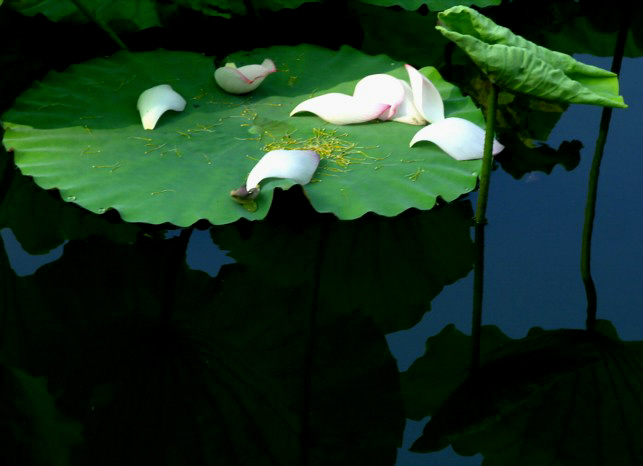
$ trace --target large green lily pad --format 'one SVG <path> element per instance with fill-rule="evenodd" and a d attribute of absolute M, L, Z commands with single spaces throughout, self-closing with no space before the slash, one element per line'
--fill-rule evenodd
<path fill-rule="evenodd" d="M 295 105 L 310 96 L 333 91 L 351 94 L 357 81 L 368 74 L 385 72 L 407 80 L 403 64 L 384 56 L 368 56 L 347 46 L 337 51 L 306 45 L 294 47 L 271 47 L 229 57 L 239 65 L 260 62 L 268 56 L 276 62 L 279 72 L 271 75 L 251 95 L 237 96 L 226 94 L 214 83 L 212 59 L 201 54 L 160 50 L 142 53 L 120 52 L 111 57 L 95 59 L 49 75 L 18 98 L 12 109 L 3 115 L 6 147 L 15 149 L 16 165 L 45 189 L 58 188 L 64 198 L 97 213 L 116 208 L 126 221 L 157 223 L 169 222 L 184 227 L 204 218 L 214 224 L 228 224 L 240 218 L 263 219 L 269 208 L 274 187 L 288 188 L 294 184 L 288 180 L 273 180 L 263 185 L 256 212 L 248 212 L 229 197 L 230 190 L 240 186 L 257 160 L 267 151 L 276 148 L 314 148 L 324 153 L 313 182 L 304 188 L 316 211 L 333 213 L 343 219 L 354 219 L 369 211 L 392 217 L 409 208 L 431 209 L 439 196 L 449 202 L 475 188 L 480 161 L 457 162 L 431 143 L 409 148 L 408 143 L 420 127 L 394 122 L 377 122 L 339 127 L 328 124 L 313 115 L 288 117 Z M 169 84 L 189 102 L 184 112 L 166 112 L 153 131 L 143 130 L 135 103 L 142 91 L 162 83 Z M 444 97 L 447 116 L 459 116 L 485 126 L 481 112 L 453 86 L 443 81 L 435 69 L 427 68 L 422 71 L 432 79 Z"/>

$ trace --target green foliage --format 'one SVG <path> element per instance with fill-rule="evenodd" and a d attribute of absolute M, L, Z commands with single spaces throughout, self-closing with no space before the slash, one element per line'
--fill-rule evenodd
<path fill-rule="evenodd" d="M 0 433 L 2 433 L 2 448 L 0 448 L 0 459 L 3 464 L 28 464 L 36 466 L 71 466 L 71 448 L 82 442 L 82 427 L 79 423 L 67 420 L 62 415 L 56 405 L 54 396 L 48 391 L 46 378 L 32 376 L 17 368 L 0 365 Z"/>
<path fill-rule="evenodd" d="M 643 389 L 642 355 L 640 343 L 622 343 L 615 335 L 614 328 L 608 325 L 606 334 L 593 333 L 582 330 L 545 331 L 533 328 L 525 339 L 512 341 L 497 331 L 483 333 L 482 367 L 473 376 L 467 377 L 467 337 L 449 327 L 427 342 L 427 354 L 414 363 L 402 380 L 408 402 L 407 409 L 415 418 L 430 414 L 431 419 L 412 448 L 417 451 L 437 451 L 451 443 L 455 451 L 463 455 L 484 454 L 484 465 L 496 466 L 553 464 L 562 466 L 571 464 L 602 465 L 605 458 L 614 463 L 633 466 L 642 462 L 643 450 L 637 439 L 643 435 L 643 417 L 640 410 L 640 394 Z M 434 377 L 441 382 L 433 384 Z"/>
<path fill-rule="evenodd" d="M 378 54 L 383 53 L 395 59 L 415 65 L 430 63 L 437 67 L 441 64 L 444 58 L 444 50 L 449 41 L 433 28 L 437 21 L 436 13 L 421 14 L 415 11 L 388 9 L 358 2 L 354 7 L 364 33 L 364 38 L 360 50 L 370 54 Z M 395 35 L 390 33 L 391 24 L 404 24 L 405 27 L 395 31 Z"/>
<path fill-rule="evenodd" d="M 97 20 L 109 25 L 118 31 L 140 30 L 160 25 L 156 4 L 154 0 L 64 0 L 9 0 L 6 5 L 28 16 L 43 14 L 53 21 L 75 21 L 86 22 L 94 20 L 86 15 L 78 8 L 79 4 L 84 8 Z"/>
<path fill-rule="evenodd" d="M 15 349 L 26 367 L 48 378 L 51 390 L 61 394 L 57 401 L 68 416 L 85 425 L 84 442 L 75 452 L 80 464 L 104 465 L 177 464 L 204 465 L 297 465 L 305 454 L 310 465 L 354 465 L 363 459 L 376 466 L 393 464 L 404 426 L 397 368 L 382 335 L 369 318 L 357 314 L 337 316 L 331 307 L 317 298 L 309 276 L 305 285 L 261 286 L 263 275 L 241 264 L 225 265 L 216 279 L 187 268 L 183 260 L 180 238 L 163 241 L 146 241 L 134 246 L 98 241 L 68 243 L 61 259 L 18 281 L 22 326 L 11 331 L 19 335 L 5 351 Z M 283 272 L 277 263 L 272 273 Z"/>
<path fill-rule="evenodd" d="M 416 10 L 425 4 L 432 11 L 439 11 L 458 5 L 476 6 L 481 8 L 500 5 L 501 0 L 466 0 L 462 1 L 454 0 L 361 0 L 361 2 L 383 7 L 388 7 L 397 6 L 407 10 Z"/>
<path fill-rule="evenodd" d="M 211 59 L 195 53 L 161 51 L 142 53 L 119 53 L 108 59 L 97 59 L 71 67 L 63 73 L 51 72 L 44 81 L 23 94 L 5 115 L 5 147 L 14 147 L 17 166 L 45 189 L 58 188 L 64 198 L 99 214 L 114 207 L 126 221 L 154 223 L 170 222 L 182 227 L 204 218 L 217 225 L 233 222 L 240 218 L 262 219 L 268 211 L 274 187 L 289 188 L 294 182 L 276 179 L 263 185 L 257 212 L 248 212 L 229 198 L 229 191 L 239 186 L 262 153 L 278 148 L 310 148 L 320 151 L 323 159 L 313 182 L 304 188 L 317 212 L 331 212 L 343 219 L 353 219 L 370 212 L 392 217 L 411 207 L 431 209 L 439 197 L 451 201 L 475 188 L 480 161 L 457 162 L 432 144 L 409 149 L 408 143 L 418 127 L 392 122 L 332 127 L 315 116 L 288 116 L 291 109 L 314 93 L 341 92 L 351 94 L 356 82 L 367 74 L 387 72 L 407 80 L 402 64 L 384 56 L 370 57 L 346 46 L 338 52 L 302 44 L 297 47 L 275 47 L 234 55 L 228 59 L 239 64 L 257 63 L 268 57 L 274 59 L 280 72 L 270 76 L 251 96 L 228 96 L 213 83 Z M 162 83 L 169 83 L 190 103 L 182 113 L 167 112 L 153 131 L 143 130 L 135 103 L 141 91 Z M 433 80 L 443 96 L 447 116 L 460 116 L 483 126 L 482 113 L 454 87 L 442 80 L 434 68 L 423 70 Z"/>
<path fill-rule="evenodd" d="M 381 331 L 388 333 L 412 327 L 426 314 L 433 298 L 438 295 L 444 286 L 470 273 L 473 260 L 473 245 L 469 232 L 472 215 L 470 203 L 462 201 L 440 206 L 428 212 L 410 211 L 392 218 L 368 215 L 351 222 L 338 221 L 333 215 L 320 215 L 313 211 L 302 196 L 293 191 L 286 201 L 276 202 L 267 219 L 237 228 L 236 224 L 211 230 L 212 238 L 237 261 L 255 272 L 265 286 L 283 287 L 297 285 L 316 286 L 314 281 L 308 282 L 316 269 L 324 279 L 318 284 L 320 299 L 337 314 L 347 316 L 357 311 L 370 317 Z M 396 250 L 389 250 L 385 248 L 386 244 L 397 244 Z M 319 262 L 320 248 L 323 248 L 323 261 Z M 415 287 L 416 280 L 423 282 L 423 287 Z M 351 293 L 340 292 L 350 289 Z"/>
<path fill-rule="evenodd" d="M 229 18 L 233 15 L 242 15 L 247 13 L 247 12 L 244 2 L 236 0 L 175 0 L 176 4 L 199 12 L 211 16 L 220 16 L 225 18 Z"/>
<path fill-rule="evenodd" d="M 285 8 L 288 9 L 295 9 L 306 3 L 318 3 L 324 0 L 252 0 L 253 5 L 260 10 L 268 10 L 277 11 Z"/>
<path fill-rule="evenodd" d="M 497 25 L 487 18 L 474 10 L 464 7 L 454 7 L 437 15 L 442 25 L 436 26 L 441 33 L 461 47 L 492 81 L 501 88 L 523 93 L 545 99 L 571 103 L 581 103 L 615 107 L 627 107 L 618 93 L 618 78 L 615 74 L 605 70 L 578 62 L 568 55 L 546 49 L 512 33 L 509 29 Z"/>
<path fill-rule="evenodd" d="M 471 356 L 471 338 L 458 330 L 451 323 L 439 333 L 427 340 L 425 354 L 414 362 L 410 368 L 402 374 L 401 378 L 403 398 L 407 417 L 414 420 L 420 420 L 435 413 L 448 398 L 454 390 L 466 380 L 469 374 L 469 367 Z M 502 333 L 496 326 L 483 326 L 482 331 L 482 346 L 481 353 L 483 358 L 489 353 L 508 342 L 509 338 Z"/>
<path fill-rule="evenodd" d="M 7 227 L 11 229 L 23 248 L 31 254 L 44 254 L 69 239 L 84 239 L 96 236 L 101 236 L 117 242 L 133 243 L 140 231 L 139 227 L 133 224 L 113 222 L 70 203 L 62 203 L 55 193 L 44 191 L 35 184 L 32 179 L 22 175 L 13 167 L 13 159 L 0 147 L 0 162 L 7 168 L 0 178 L 3 186 L 0 208 L 0 229 Z"/>

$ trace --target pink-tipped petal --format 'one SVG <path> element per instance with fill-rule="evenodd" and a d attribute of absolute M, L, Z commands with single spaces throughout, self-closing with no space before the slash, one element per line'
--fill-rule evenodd
<path fill-rule="evenodd" d="M 238 69 L 239 73 L 243 75 L 249 82 L 253 82 L 258 79 L 263 78 L 269 74 L 276 72 L 276 68 L 274 63 L 271 59 L 266 59 L 260 65 L 254 64 L 243 66 Z"/>
<path fill-rule="evenodd" d="M 382 120 L 388 120 L 393 118 L 397 111 L 399 106 L 403 104 L 405 93 L 402 81 L 389 75 L 383 74 L 376 74 L 367 76 L 359 81 L 356 86 L 352 97 L 359 99 L 386 104 L 391 107 L 378 117 Z"/>
<path fill-rule="evenodd" d="M 413 67 L 407 64 L 405 67 L 409 76 L 410 83 L 413 94 L 413 101 L 415 106 L 419 112 L 428 122 L 433 123 L 438 121 L 444 119 L 444 105 L 439 92 L 432 82 Z"/>
<path fill-rule="evenodd" d="M 242 94 L 250 92 L 258 87 L 267 75 L 276 72 L 275 64 L 270 59 L 266 59 L 260 65 L 256 64 L 248 65 L 237 68 L 234 63 L 229 63 L 222 67 L 215 70 L 214 76 L 215 80 L 220 87 L 227 92 L 233 94 Z"/>
<path fill-rule="evenodd" d="M 289 179 L 299 184 L 304 185 L 309 183 L 319 163 L 320 159 L 319 155 L 315 152 L 311 150 L 290 150 L 282 149 L 271 151 L 265 154 L 253 168 L 248 176 L 246 184 L 246 188 L 250 190 L 257 187 L 264 180 L 270 178 L 276 178 Z"/>
<path fill-rule="evenodd" d="M 410 147 L 420 141 L 429 141 L 434 143 L 456 160 L 470 160 L 483 158 L 485 131 L 470 121 L 461 118 L 451 117 L 436 122 L 427 126 L 416 133 L 410 143 Z M 493 155 L 497 154 L 505 148 L 494 139 L 492 151 Z"/>
<path fill-rule="evenodd" d="M 387 104 L 374 102 L 364 99 L 360 99 L 340 93 L 329 93 L 309 99 L 299 104 L 291 111 L 290 116 L 302 112 L 309 112 L 315 114 L 327 122 L 338 125 L 342 125 L 360 123 L 376 119 L 391 107 Z"/>

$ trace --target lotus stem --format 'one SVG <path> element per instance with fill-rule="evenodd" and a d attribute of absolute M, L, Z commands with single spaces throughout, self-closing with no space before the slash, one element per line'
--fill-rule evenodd
<path fill-rule="evenodd" d="M 108 34 L 108 35 L 120 48 L 124 50 L 128 50 L 127 46 L 109 26 L 99 19 L 83 4 L 81 0 L 71 0 L 74 5 L 91 21 L 100 27 L 104 31 Z"/>
<path fill-rule="evenodd" d="M 486 126 L 484 151 L 480 176 L 480 181 L 475 218 L 475 247 L 474 270 L 473 312 L 472 321 L 472 341 L 471 364 L 471 376 L 479 369 L 480 362 L 481 329 L 482 321 L 483 285 L 484 267 L 484 231 L 486 223 L 486 211 L 493 158 L 492 153 L 495 128 L 496 111 L 498 99 L 498 90 L 496 84 L 492 83 L 488 99 L 488 108 Z"/>
<path fill-rule="evenodd" d="M 598 135 L 589 176 L 588 189 L 586 201 L 581 250 L 581 277 L 584 284 L 587 300 L 587 306 L 586 329 L 591 332 L 595 330 L 597 315 L 597 296 L 595 284 L 591 272 L 591 247 L 595 214 L 600 167 L 608 134 L 613 109 L 609 107 L 603 107 Z M 623 9 L 620 27 L 616 42 L 611 71 L 616 74 L 620 73 L 629 26 L 630 14 L 628 9 Z"/>

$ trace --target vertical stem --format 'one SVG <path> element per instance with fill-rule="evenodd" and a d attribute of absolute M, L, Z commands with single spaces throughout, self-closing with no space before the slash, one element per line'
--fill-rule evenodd
<path fill-rule="evenodd" d="M 594 331 L 596 322 L 597 310 L 597 297 L 595 285 L 591 273 L 591 247 L 595 214 L 600 167 L 608 134 L 613 108 L 605 107 L 602 112 L 599 128 L 599 133 L 596 143 L 589 179 L 582 236 L 581 257 L 581 277 L 584 284 L 587 300 L 587 307 L 586 330 Z M 620 72 L 629 25 L 630 14 L 626 7 L 622 13 L 621 23 L 616 43 L 611 70 L 616 74 Z"/>
<path fill-rule="evenodd" d="M 484 152 L 483 156 L 475 219 L 475 244 L 474 277 L 473 307 L 472 330 L 471 375 L 477 371 L 480 361 L 480 354 L 482 315 L 483 289 L 484 263 L 484 231 L 486 223 L 486 212 L 492 164 L 492 153 L 495 128 L 495 120 L 498 97 L 498 90 L 495 84 L 491 82 L 491 88 L 488 100 L 488 109 L 486 126 Z"/>

